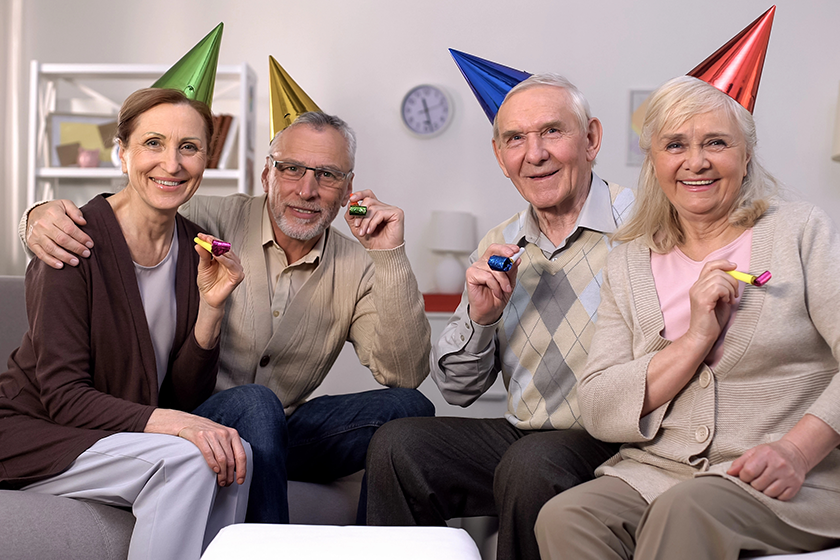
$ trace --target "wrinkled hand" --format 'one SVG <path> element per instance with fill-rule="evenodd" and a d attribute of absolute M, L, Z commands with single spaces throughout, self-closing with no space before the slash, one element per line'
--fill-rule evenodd
<path fill-rule="evenodd" d="M 698 279 L 689 290 L 690 306 L 690 325 L 686 335 L 692 338 L 710 349 L 719 336 L 731 316 L 731 306 L 738 294 L 738 281 L 724 271 L 735 269 L 735 264 L 725 260 L 708 261 L 703 267 Z"/>
<path fill-rule="evenodd" d="M 791 500 L 797 495 L 804 481 L 808 471 L 807 462 L 801 451 L 791 442 L 784 439 L 773 443 L 760 445 L 745 452 L 742 456 L 735 460 L 727 472 L 730 476 L 736 476 L 742 481 L 768 496 L 783 501 Z"/>
<path fill-rule="evenodd" d="M 352 194 L 349 199 L 350 204 L 356 203 L 367 207 L 367 212 L 365 216 L 351 216 L 348 209 L 345 213 L 345 219 L 354 235 L 366 249 L 379 250 L 396 248 L 404 243 L 404 213 L 402 209 L 380 202 L 371 190 L 364 190 Z"/>
<path fill-rule="evenodd" d="M 247 467 L 247 460 L 245 451 L 238 433 L 235 429 L 226 427 L 206 419 L 196 416 L 196 421 L 185 427 L 177 435 L 192 442 L 198 447 L 211 469 L 217 473 L 218 482 L 219 486 L 230 486 L 235 479 L 238 484 L 244 484 Z"/>
<path fill-rule="evenodd" d="M 166 433 L 186 439 L 198 447 L 208 465 L 216 473 L 219 486 L 230 486 L 235 480 L 239 485 L 244 483 L 247 470 L 247 457 L 239 435 L 235 429 L 224 426 L 203 417 L 171 409 L 156 409 L 148 421 L 145 431 L 149 433 Z"/>
<path fill-rule="evenodd" d="M 244 278 L 244 272 L 239 258 L 232 250 L 218 257 L 214 257 L 205 249 L 196 244 L 195 249 L 201 258 L 198 267 L 197 283 L 203 302 L 213 308 L 222 308 L 228 297 Z M 199 234 L 200 239 L 212 243 L 214 237 L 206 234 Z"/>
<path fill-rule="evenodd" d="M 94 245 L 92 239 L 77 226 L 86 225 L 86 221 L 78 207 L 70 200 L 54 200 L 38 206 L 31 210 L 27 218 L 27 227 L 25 239 L 26 244 L 36 257 L 52 267 L 58 269 L 62 268 L 65 263 L 75 267 L 80 263 L 77 256 L 90 257 L 90 250 Z"/>
<path fill-rule="evenodd" d="M 492 324 L 500 318 L 512 294 L 516 279 L 520 258 L 516 261 L 509 271 L 505 272 L 491 270 L 487 260 L 494 255 L 499 255 L 511 258 L 521 249 L 516 245 L 510 245 L 491 244 L 480 259 L 473 263 L 466 271 L 466 283 L 469 302 L 469 314 L 472 321 L 477 324 L 484 325 Z"/>

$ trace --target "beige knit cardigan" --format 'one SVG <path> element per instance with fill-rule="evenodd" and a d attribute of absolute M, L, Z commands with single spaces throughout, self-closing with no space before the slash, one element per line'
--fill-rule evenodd
<path fill-rule="evenodd" d="M 366 251 L 362 245 L 331 228 L 317 269 L 301 288 L 282 316 L 272 317 L 265 259 L 261 241 L 265 196 L 232 195 L 226 197 L 196 196 L 179 211 L 210 233 L 231 243 L 244 267 L 245 279 L 229 298 L 220 341 L 221 353 L 217 390 L 255 382 L 271 389 L 278 395 L 288 415 L 321 384 L 347 341 L 352 343 L 361 363 L 369 368 L 377 382 L 385 386 L 417 388 L 429 373 L 430 328 L 424 309 L 423 300 L 403 246 L 390 250 Z"/>
<path fill-rule="evenodd" d="M 619 453 L 595 472 L 626 481 L 649 501 L 679 482 L 700 475 L 721 476 L 734 481 L 793 527 L 825 536 L 840 538 L 840 450 L 835 449 L 809 473 L 801 490 L 792 501 L 778 501 L 725 474 L 732 461 L 754 446 L 779 439 L 809 412 L 840 433 L 840 378 L 837 374 L 840 351 L 840 235 L 824 212 L 804 202 L 776 202 L 753 227 L 750 272 L 772 271 L 773 278 L 765 287 L 746 286 L 734 322 L 725 337 L 723 356 L 714 369 L 701 364 L 694 377 L 674 399 L 640 419 L 645 390 L 647 368 L 652 357 L 670 343 L 660 336 L 664 325 L 650 266 L 650 251 L 637 240 L 612 250 L 605 272 L 596 330 L 579 392 L 583 423 L 592 435 L 606 441 L 626 442 Z"/>

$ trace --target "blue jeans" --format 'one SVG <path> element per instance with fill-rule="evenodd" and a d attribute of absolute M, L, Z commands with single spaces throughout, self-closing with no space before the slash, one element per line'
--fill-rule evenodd
<path fill-rule="evenodd" d="M 289 523 L 287 481 L 328 482 L 364 469 L 368 445 L 376 429 L 384 423 L 396 418 L 434 415 L 434 405 L 416 389 L 390 388 L 351 394 L 319 397 L 302 404 L 287 419 L 279 398 L 268 388 L 258 385 L 245 385 L 232 388 L 213 395 L 195 410 L 195 414 L 236 429 L 242 438 L 250 443 L 253 453 L 253 473 L 246 522 L 261 523 Z M 365 512 L 366 489 L 363 485 L 360 512 Z"/>

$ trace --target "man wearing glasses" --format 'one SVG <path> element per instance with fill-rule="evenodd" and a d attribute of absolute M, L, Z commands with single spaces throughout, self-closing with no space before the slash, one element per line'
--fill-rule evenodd
<path fill-rule="evenodd" d="M 247 277 L 229 299 L 221 334 L 221 354 L 216 393 L 194 412 L 236 429 L 254 450 L 254 473 L 246 522 L 288 523 L 287 479 L 325 483 L 363 469 L 369 440 L 380 425 L 397 417 L 434 415 L 434 407 L 416 388 L 429 373 L 430 330 L 419 290 L 404 249 L 404 215 L 401 209 L 380 202 L 370 190 L 352 192 L 356 140 L 353 132 L 342 119 L 321 113 L 306 112 L 273 139 L 261 178 L 265 196 L 196 196 L 179 211 L 214 236 L 227 240 L 240 258 Z M 27 243 L 37 256 L 56 267 L 76 257 L 53 246 L 54 228 L 75 229 L 66 250 L 82 255 L 89 239 L 65 214 L 65 210 L 79 222 L 82 213 L 68 201 L 53 201 L 30 211 Z M 386 389 L 305 400 L 323 381 L 347 340 L 353 343 L 359 360 Z M 348 202 L 368 207 L 366 216 L 344 216 L 359 244 L 329 226 Z"/>

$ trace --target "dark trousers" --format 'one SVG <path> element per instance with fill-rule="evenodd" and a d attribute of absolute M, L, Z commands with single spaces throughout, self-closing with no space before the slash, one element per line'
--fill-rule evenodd
<path fill-rule="evenodd" d="M 391 388 L 344 395 L 317 397 L 301 405 L 287 419 L 281 402 L 271 390 L 261 385 L 244 385 L 217 393 L 196 409 L 194 413 L 237 430 L 242 438 L 250 443 L 253 453 L 253 475 L 246 518 L 247 523 L 289 523 L 287 480 L 323 483 L 354 473 L 364 468 L 368 445 L 375 431 L 388 421 L 409 416 L 433 416 L 435 407 L 418 391 L 413 389 Z M 364 508 L 365 489 L 363 485 L 361 508 Z"/>
<path fill-rule="evenodd" d="M 407 418 L 390 422 L 378 430 L 369 446 L 366 472 L 368 487 L 367 522 L 372 525 L 444 525 L 446 520 L 457 517 L 499 516 L 497 559 L 540 559 L 534 528 L 540 508 L 551 498 L 565 490 L 593 478 L 594 469 L 618 451 L 618 444 L 607 444 L 594 439 L 583 430 L 524 431 L 513 426 L 505 419 L 435 418 Z"/>

